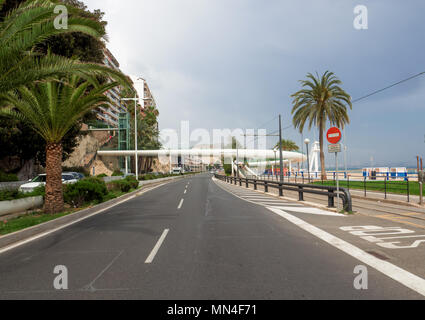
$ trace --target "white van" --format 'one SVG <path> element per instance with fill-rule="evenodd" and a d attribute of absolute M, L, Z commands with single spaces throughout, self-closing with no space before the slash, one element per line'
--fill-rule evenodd
<path fill-rule="evenodd" d="M 183 168 L 177 167 L 172 169 L 172 174 L 183 174 L 184 172 Z"/>

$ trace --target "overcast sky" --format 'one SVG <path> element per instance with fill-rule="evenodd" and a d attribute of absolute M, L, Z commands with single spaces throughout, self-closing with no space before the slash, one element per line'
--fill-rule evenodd
<path fill-rule="evenodd" d="M 109 48 L 119 61 L 124 73 L 146 77 L 156 99 L 160 113 L 160 128 L 179 128 L 180 120 L 190 121 L 191 129 L 202 128 L 210 130 L 216 128 L 264 128 L 271 132 L 277 130 L 277 121 L 263 125 L 282 113 L 285 127 L 291 125 L 291 94 L 300 89 L 298 80 L 304 79 L 308 72 L 324 72 L 331 69 L 343 82 L 343 87 L 354 99 L 425 70 L 424 56 L 425 12 L 425 0 L 365 0 L 361 1 L 341 0 L 127 0 L 84 0 L 91 10 L 98 8 L 106 13 L 105 18 L 108 22 Z M 402 162 L 414 166 L 416 154 L 425 156 L 425 76 L 406 83 L 354 105 L 350 113 L 351 123 L 344 134 L 349 148 L 348 158 L 350 167 L 384 164 L 391 166 Z M 353 27 L 354 9 L 359 4 L 367 5 L 369 13 L 368 30 L 357 30 Z M 302 136 L 293 129 L 287 129 L 284 135 L 300 144 Z M 305 132 L 311 140 L 318 139 L 318 132 Z M 333 158 L 326 155 L 330 164 Z M 270 145 L 278 142 L 270 139 Z"/>

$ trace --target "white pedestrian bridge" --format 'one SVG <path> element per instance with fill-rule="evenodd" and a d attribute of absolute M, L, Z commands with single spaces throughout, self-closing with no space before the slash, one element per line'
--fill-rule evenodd
<path fill-rule="evenodd" d="M 275 152 L 274 150 L 246 149 L 163 149 L 159 150 L 138 150 L 136 154 L 140 157 L 167 157 L 186 156 L 207 158 L 210 157 L 234 157 L 254 159 L 272 159 L 279 158 L 279 152 Z M 136 152 L 135 150 L 125 150 L 127 151 L 119 150 L 106 150 L 104 151 L 98 151 L 98 156 L 117 156 L 122 157 L 135 156 Z M 292 162 L 303 162 L 307 160 L 306 156 L 297 152 L 293 152 L 283 151 L 283 159 Z"/>

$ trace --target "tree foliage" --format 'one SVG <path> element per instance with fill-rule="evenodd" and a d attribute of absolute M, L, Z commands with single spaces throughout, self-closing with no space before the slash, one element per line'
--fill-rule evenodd
<path fill-rule="evenodd" d="M 0 101 L 6 106 L 0 111 L 4 115 L 13 117 L 26 122 L 32 126 L 32 129 L 48 143 L 61 143 L 64 137 L 85 114 L 97 107 L 109 103 L 109 99 L 104 93 L 119 84 L 115 82 L 99 84 L 95 77 L 84 81 L 77 76 L 72 76 L 69 78 L 56 81 L 43 82 L 20 87 L 14 91 L 4 95 L 0 95 Z"/>
<path fill-rule="evenodd" d="M 302 133 L 307 123 L 310 130 L 314 124 L 319 129 L 320 153 L 322 178 L 326 179 L 324 148 L 324 131 L 328 122 L 343 129 L 345 125 L 350 122 L 348 114 L 347 105 L 352 109 L 351 96 L 340 87 L 342 83 L 332 72 L 326 71 L 320 78 L 318 74 L 315 76 L 310 73 L 307 76 L 307 80 L 300 81 L 304 88 L 292 95 L 293 99 L 293 108 L 292 110 L 294 126 Z"/>
<path fill-rule="evenodd" d="M 105 36 L 105 29 L 106 23 L 103 19 L 103 12 L 96 10 L 92 12 L 88 11 L 83 2 L 74 0 L 64 0 L 63 3 L 76 9 L 78 11 L 71 12 L 70 16 L 76 18 L 76 16 L 90 21 L 91 26 L 93 22 L 97 23 L 96 29 L 98 34 L 94 37 L 92 33 L 78 32 L 66 32 L 57 33 L 53 32 L 50 36 L 43 36 L 41 41 L 32 41 L 23 49 L 31 50 L 33 58 L 33 68 L 35 64 L 42 64 L 43 61 L 38 58 L 43 56 L 46 58 L 50 57 L 52 63 L 56 62 L 64 67 L 70 62 L 62 59 L 54 59 L 58 56 L 68 58 L 78 58 L 81 62 L 102 63 L 104 45 L 101 38 Z M 39 136 L 32 134 L 32 127 L 25 123 L 19 120 L 11 120 L 0 116 L 0 144 L 7 147 L 0 149 L 0 159 L 6 157 L 20 157 L 22 165 L 26 160 L 35 159 L 42 165 L 45 166 L 45 141 Z M 81 126 L 84 121 L 91 120 L 95 118 L 93 114 L 87 114 L 83 119 L 76 122 L 63 138 L 63 160 L 66 160 L 74 150 L 77 145 L 78 139 L 86 133 L 81 131 Z M 0 11 L 0 22 L 4 20 L 6 16 L 23 10 L 15 9 L 20 5 L 25 6 L 27 1 L 23 0 L 6 0 Z M 11 64 L 7 57 L 1 58 L 7 66 L 2 68 L 4 70 Z M 48 10 L 53 11 L 50 3 L 46 1 L 44 5 Z M 12 20 L 15 24 L 20 23 L 19 17 Z M 12 55 L 21 55 L 17 50 L 13 50 Z M 48 68 L 50 64 L 46 63 L 44 65 Z M 29 8 L 26 13 L 29 17 Z M 37 10 L 35 7 L 30 10 Z M 14 41 L 19 42 L 19 38 Z M 12 45 L 9 49 L 13 49 Z"/>
<path fill-rule="evenodd" d="M 291 140 L 282 139 L 282 143 L 281 141 L 282 146 L 282 150 L 287 151 L 298 151 L 299 149 L 298 145 L 293 141 Z M 279 142 L 275 145 L 275 149 L 279 149 L 279 147 L 280 147 Z"/>

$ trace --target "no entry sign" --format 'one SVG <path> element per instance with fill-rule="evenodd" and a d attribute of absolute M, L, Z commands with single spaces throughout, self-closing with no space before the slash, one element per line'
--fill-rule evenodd
<path fill-rule="evenodd" d="M 332 127 L 334 128 L 330 128 L 327 133 L 327 138 L 328 142 L 332 144 L 336 144 L 339 143 L 342 137 L 342 134 L 338 127 Z"/>

